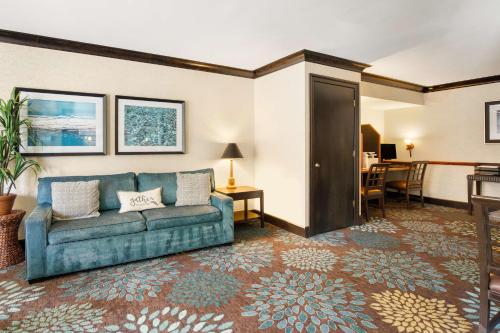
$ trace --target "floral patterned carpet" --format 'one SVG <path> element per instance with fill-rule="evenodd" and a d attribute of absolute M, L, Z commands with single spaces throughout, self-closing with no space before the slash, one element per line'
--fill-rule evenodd
<path fill-rule="evenodd" d="M 390 203 L 386 219 L 374 218 L 368 224 L 304 239 L 268 224 L 262 230 L 256 225 L 240 225 L 236 227 L 236 242 L 231 246 L 222 246 L 55 278 L 31 286 L 24 281 L 24 263 L 0 271 L 0 329 L 9 332 L 263 332 L 473 332 L 478 318 L 478 278 L 477 245 L 474 221 L 465 211 L 429 205 L 422 209 L 416 203 L 410 211 L 396 203 Z"/>

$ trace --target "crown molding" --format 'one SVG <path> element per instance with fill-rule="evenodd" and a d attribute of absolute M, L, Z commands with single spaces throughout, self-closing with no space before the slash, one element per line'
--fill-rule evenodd
<path fill-rule="evenodd" d="M 478 78 L 460 81 L 430 86 L 426 87 L 425 92 L 427 93 L 440 91 L 454 89 L 469 87 L 473 86 L 489 84 L 496 83 L 500 82 L 500 75 L 496 75 L 492 76 Z"/>
<path fill-rule="evenodd" d="M 254 79 L 274 72 L 304 61 L 361 73 L 361 81 L 402 89 L 425 93 L 461 88 L 500 82 L 500 75 L 491 76 L 430 86 L 426 86 L 369 73 L 362 72 L 371 65 L 305 49 L 291 54 L 254 70 L 250 70 L 179 58 L 119 48 L 38 35 L 0 29 L 0 42 L 61 51 L 84 54 L 159 65 L 240 77 Z"/>
<path fill-rule="evenodd" d="M 261 77 L 304 61 L 347 70 L 361 73 L 364 69 L 370 67 L 370 65 L 346 59 L 304 49 L 274 61 L 255 70 L 255 78 Z"/>
<path fill-rule="evenodd" d="M 363 82 L 367 82 L 387 86 L 392 87 L 409 90 L 417 92 L 424 92 L 427 87 L 414 83 L 404 81 L 391 78 L 370 73 L 363 72 L 361 75 L 361 79 Z"/>
<path fill-rule="evenodd" d="M 124 49 L 81 42 L 18 32 L 0 29 L 0 42 L 42 48 L 70 52 L 125 60 L 188 69 L 247 78 L 254 78 L 254 71 L 243 69 L 190 60 Z"/>

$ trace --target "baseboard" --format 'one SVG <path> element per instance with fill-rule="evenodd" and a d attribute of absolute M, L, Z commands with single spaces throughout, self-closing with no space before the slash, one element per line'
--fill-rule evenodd
<path fill-rule="evenodd" d="M 269 214 L 265 213 L 264 214 L 264 219 L 265 221 L 278 227 L 295 234 L 304 237 L 308 237 L 309 233 L 309 227 L 303 228 L 293 224 L 287 221 Z M 251 210 L 260 215 L 260 211 L 256 209 Z"/>
<path fill-rule="evenodd" d="M 469 207 L 468 206 L 467 202 L 463 202 L 436 198 L 424 196 L 424 203 L 426 203 L 443 206 L 453 208 L 462 209 L 466 209 Z M 402 198 L 404 197 L 396 192 L 387 191 L 386 193 L 387 197 L 394 198 Z M 413 201 L 420 201 L 420 197 L 418 195 L 410 194 L 410 200 Z"/>

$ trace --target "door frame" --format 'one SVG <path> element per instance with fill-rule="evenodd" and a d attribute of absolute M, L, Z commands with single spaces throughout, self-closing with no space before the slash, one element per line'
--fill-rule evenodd
<path fill-rule="evenodd" d="M 310 132 L 309 139 L 309 154 L 308 158 L 309 168 L 309 228 L 308 237 L 314 235 L 317 229 L 315 228 L 314 221 L 315 214 L 314 210 L 315 194 L 314 187 L 317 181 L 314 172 L 314 164 L 313 166 L 314 156 L 313 149 L 315 144 L 314 139 L 315 128 L 313 88 L 315 82 L 322 82 L 355 89 L 354 90 L 354 127 L 354 166 L 353 174 L 354 180 L 354 204 L 353 211 L 354 218 L 353 225 L 359 225 L 360 175 L 359 150 L 360 120 L 360 107 L 359 82 L 350 81 L 316 74 L 309 74 L 309 128 Z"/>

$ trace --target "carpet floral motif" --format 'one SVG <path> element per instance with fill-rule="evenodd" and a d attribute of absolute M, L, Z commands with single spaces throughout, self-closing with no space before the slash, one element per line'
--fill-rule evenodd
<path fill-rule="evenodd" d="M 325 245 L 334 246 L 341 246 L 347 244 L 347 240 L 346 240 L 343 232 L 333 231 L 329 232 L 328 232 L 321 234 L 316 235 L 309 238 L 307 239 L 312 243 L 309 245 L 316 246 L 321 246 Z"/>
<path fill-rule="evenodd" d="M 23 287 L 15 281 L 3 280 L 5 281 L 0 281 L 0 321 L 8 319 L 12 313 L 19 312 L 24 304 L 35 301 L 41 297 L 45 292 L 43 291 L 44 287 L 42 286 L 33 286 Z"/>
<path fill-rule="evenodd" d="M 466 313 L 464 317 L 472 321 L 474 325 L 478 325 L 479 321 L 479 311 L 480 307 L 479 294 L 480 291 L 478 287 L 472 287 L 474 288 L 468 291 L 465 291 L 467 298 L 459 298 L 466 306 L 462 309 Z M 500 308 L 497 303 L 492 302 L 490 310 L 491 316 L 499 312 L 500 312 Z M 496 328 L 498 330 L 500 329 L 500 325 L 497 325 Z"/>
<path fill-rule="evenodd" d="M 349 229 L 352 230 L 357 230 L 365 232 L 373 232 L 375 233 L 380 232 L 391 233 L 395 233 L 399 231 L 399 229 L 396 225 L 391 222 L 387 221 L 386 219 L 374 218 L 370 218 L 369 222 L 359 226 L 354 226 Z"/>
<path fill-rule="evenodd" d="M 476 228 L 475 224 L 473 222 L 465 221 L 451 221 L 447 223 L 446 222 L 445 226 L 451 233 L 458 234 L 464 236 L 477 237 Z"/>
<path fill-rule="evenodd" d="M 365 232 L 355 230 L 351 232 L 350 237 L 356 244 L 362 247 L 374 248 L 381 249 L 395 249 L 400 247 L 400 243 L 399 239 L 394 237 L 379 233 Z"/>
<path fill-rule="evenodd" d="M 208 272 L 197 270 L 186 275 L 177 281 L 168 297 L 169 300 L 175 303 L 185 304 L 197 307 L 197 308 L 211 305 L 220 306 L 227 303 L 233 297 L 237 294 L 240 288 L 241 284 L 234 276 L 218 271 L 210 271 Z"/>
<path fill-rule="evenodd" d="M 334 253 L 329 250 L 325 249 L 309 248 L 294 248 L 287 251 L 283 251 L 281 254 L 284 264 L 288 267 L 296 268 L 304 270 L 316 270 L 320 271 L 325 272 L 332 270 L 334 266 L 337 261 L 337 257 Z"/>
<path fill-rule="evenodd" d="M 466 281 L 474 285 L 479 284 L 479 266 L 477 260 L 465 259 L 453 259 L 448 261 L 441 264 L 449 272 L 457 277 L 461 280 Z"/>
<path fill-rule="evenodd" d="M 52 308 L 46 308 L 41 311 L 31 311 L 21 320 L 12 321 L 11 326 L 7 328 L 7 332 L 35 332 L 39 333 L 52 332 L 97 332 L 96 325 L 102 323 L 103 316 L 106 310 L 99 308 L 95 308 L 88 302 L 83 304 L 65 304 Z"/>
<path fill-rule="evenodd" d="M 432 256 L 436 256 L 458 258 L 477 258 L 478 253 L 476 244 L 470 241 L 457 236 L 453 236 L 449 235 L 428 233 L 429 234 L 415 233 L 411 233 L 403 236 L 404 241 L 414 246 L 415 252 L 423 252 Z"/>
<path fill-rule="evenodd" d="M 258 317 L 259 329 L 264 330 L 274 327 L 287 333 L 304 331 L 309 332 L 327 332 L 339 330 L 346 332 L 364 332 L 368 329 L 375 329 L 376 327 L 371 317 L 364 313 L 365 298 L 363 293 L 353 290 L 353 284 L 344 282 L 341 278 L 331 280 L 326 275 L 308 272 L 304 273 L 295 272 L 287 269 L 283 273 L 275 271 L 271 277 L 260 277 L 260 284 L 253 284 L 251 289 L 247 290 L 246 296 L 254 300 L 253 304 L 242 307 L 242 317 Z"/>
<path fill-rule="evenodd" d="M 435 215 L 431 212 L 421 209 L 420 207 L 416 208 L 405 209 L 400 206 L 397 206 L 400 209 L 388 209 L 386 214 L 389 219 L 408 220 L 428 221 L 430 222 L 436 219 Z"/>
<path fill-rule="evenodd" d="M 443 279 L 444 275 L 436 270 L 433 266 L 426 262 L 416 255 L 402 251 L 387 251 L 379 250 L 363 249 L 361 250 L 353 250 L 343 257 L 344 267 L 343 271 L 351 272 L 354 278 L 364 278 L 371 284 L 383 284 L 388 288 L 397 288 L 404 291 L 415 291 L 417 286 L 428 289 L 434 292 L 438 293 L 446 291 L 445 285 L 450 284 L 449 282 Z"/>
<path fill-rule="evenodd" d="M 260 228 L 260 221 L 259 224 L 251 223 L 240 224 L 235 226 L 235 241 L 238 242 L 244 240 L 248 241 L 261 239 L 264 237 L 269 237 L 273 234 L 268 225 L 264 228 Z"/>
<path fill-rule="evenodd" d="M 178 276 L 178 263 L 164 258 L 149 260 L 102 269 L 79 274 L 77 278 L 63 282 L 58 288 L 66 289 L 62 297 L 73 296 L 80 300 L 94 299 L 95 300 L 105 300 L 109 301 L 118 298 L 123 298 L 129 301 L 143 301 L 146 296 L 151 297 L 157 297 L 161 290 L 162 285 Z"/>
<path fill-rule="evenodd" d="M 400 222 L 400 225 L 410 230 L 419 232 L 430 233 L 434 232 L 435 233 L 442 233 L 444 230 L 443 226 L 440 225 L 436 223 L 430 222 L 420 221 L 410 220 L 407 220 Z"/>
<path fill-rule="evenodd" d="M 444 300 L 433 298 L 426 298 L 422 296 L 411 293 L 404 293 L 398 290 L 392 291 L 385 291 L 381 293 L 373 293 L 372 298 L 377 302 L 370 304 L 372 309 L 376 310 L 384 322 L 390 324 L 402 333 L 418 332 L 429 333 L 436 332 L 459 333 L 471 332 L 472 326 L 468 321 L 459 314 L 456 306 L 448 303 Z"/>
<path fill-rule="evenodd" d="M 236 243 L 231 246 L 223 246 L 195 252 L 190 255 L 193 259 L 195 261 L 199 262 L 201 266 L 207 266 L 214 270 L 217 270 L 231 272 L 235 270 L 240 269 L 246 272 L 259 272 L 259 269 L 263 267 L 269 267 L 273 256 L 273 250 L 272 243 L 260 241 L 254 241 L 250 242 L 242 241 L 240 243 Z"/>
<path fill-rule="evenodd" d="M 201 315 L 195 313 L 189 314 L 187 310 L 182 310 L 178 307 L 166 307 L 161 310 L 150 311 L 148 307 L 144 307 L 138 314 L 127 314 L 125 323 L 109 325 L 105 328 L 107 332 L 125 333 L 126 332 L 175 332 L 179 333 L 194 332 L 220 332 L 229 333 L 233 332 L 233 322 L 223 321 L 225 314 L 219 314 L 209 313 Z"/>

